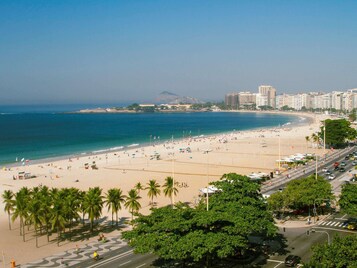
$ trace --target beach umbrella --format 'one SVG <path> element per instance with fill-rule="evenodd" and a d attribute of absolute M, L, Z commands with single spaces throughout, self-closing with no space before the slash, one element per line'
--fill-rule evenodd
<path fill-rule="evenodd" d="M 25 158 L 23 158 L 22 157 L 21 162 L 24 162 Z"/>

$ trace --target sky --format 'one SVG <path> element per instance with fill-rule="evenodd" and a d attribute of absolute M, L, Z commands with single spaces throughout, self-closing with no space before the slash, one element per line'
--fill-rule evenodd
<path fill-rule="evenodd" d="M 189 0 L 155 0 L 108 1 L 76 0 L 34 0 L 30 1 L 0 0 L 0 104 L 107 103 L 153 100 L 161 91 L 168 91 L 183 96 L 191 96 L 203 100 L 223 101 L 225 93 L 247 90 L 257 92 L 258 85 L 267 84 L 274 86 L 278 93 L 343 90 L 357 87 L 357 1 L 279 0 Z"/>

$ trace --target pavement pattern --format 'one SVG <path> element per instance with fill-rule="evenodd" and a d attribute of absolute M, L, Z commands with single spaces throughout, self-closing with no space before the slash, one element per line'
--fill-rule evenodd
<path fill-rule="evenodd" d="M 73 249 L 44 258 L 33 262 L 18 266 L 16 267 L 27 268 L 54 267 L 72 267 L 82 262 L 87 260 L 92 259 L 94 251 L 97 251 L 100 256 L 111 251 L 116 250 L 128 244 L 126 242 L 122 241 L 120 237 L 113 237 L 111 238 L 107 238 L 105 242 L 92 242 L 84 246 L 77 249 Z"/>

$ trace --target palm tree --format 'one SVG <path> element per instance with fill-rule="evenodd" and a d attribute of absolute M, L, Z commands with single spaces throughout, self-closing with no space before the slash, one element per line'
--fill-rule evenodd
<path fill-rule="evenodd" d="M 66 218 L 65 220 L 64 206 L 64 202 L 60 197 L 58 194 L 55 197 L 52 209 L 51 210 L 51 216 L 50 221 L 52 226 L 52 230 L 56 229 L 57 231 L 57 245 L 59 246 L 60 237 L 60 233 L 63 228 L 65 228 Z"/>
<path fill-rule="evenodd" d="M 49 243 L 49 227 L 51 215 L 51 209 L 53 204 L 53 200 L 54 198 L 51 193 L 48 187 L 46 186 L 42 186 L 39 194 L 41 202 L 40 201 L 41 206 L 40 211 L 42 220 L 46 230 L 47 240 Z"/>
<path fill-rule="evenodd" d="M 316 143 L 317 147 L 318 146 L 320 138 L 319 137 L 317 134 L 313 133 L 311 136 L 313 142 Z"/>
<path fill-rule="evenodd" d="M 135 189 L 133 189 L 128 192 L 128 195 L 126 199 L 125 204 L 124 203 L 125 208 L 129 208 L 129 210 L 132 215 L 132 219 L 133 221 L 133 216 L 135 212 L 138 212 L 141 207 L 141 205 L 139 201 L 138 200 L 142 198 L 140 197 Z"/>
<path fill-rule="evenodd" d="M 160 186 L 156 181 L 157 180 L 150 180 L 147 187 L 144 189 L 148 190 L 148 197 L 151 198 L 151 204 L 153 207 L 153 198 L 156 197 L 161 193 Z"/>
<path fill-rule="evenodd" d="M 143 190 L 144 190 L 144 189 L 143 185 L 139 182 L 134 186 L 135 191 L 136 189 L 139 195 L 140 193 L 140 191 Z"/>
<path fill-rule="evenodd" d="M 165 182 L 166 183 L 162 186 L 166 188 L 163 189 L 163 191 L 166 197 L 167 195 L 171 200 L 171 205 L 173 208 L 173 197 L 177 195 L 178 191 L 174 184 L 174 180 L 173 178 L 169 176 L 170 177 L 166 177 Z"/>
<path fill-rule="evenodd" d="M 100 187 L 96 187 L 94 188 L 90 188 L 88 192 L 86 194 L 84 198 L 84 204 L 85 212 L 88 213 L 88 216 L 90 220 L 90 227 L 92 233 L 93 231 L 93 227 L 94 219 L 98 219 L 101 215 L 102 214 L 103 202 L 102 189 L 98 188 Z"/>
<path fill-rule="evenodd" d="M 106 195 L 106 199 L 105 203 L 107 204 L 108 210 L 108 212 L 111 208 L 112 212 L 112 225 L 113 223 L 113 215 L 115 212 L 116 216 L 116 225 L 118 225 L 118 212 L 121 208 L 121 204 L 125 202 L 125 198 L 127 198 L 122 194 L 122 190 L 118 188 L 112 188 L 114 189 L 109 189 Z"/>
<path fill-rule="evenodd" d="M 40 199 L 38 194 L 34 193 L 36 194 L 34 195 L 29 203 L 28 208 L 28 218 L 32 224 L 34 224 L 35 233 L 36 241 L 36 247 L 38 247 L 38 240 L 37 231 L 39 224 L 40 226 L 42 225 L 41 210 L 41 199 Z"/>
<path fill-rule="evenodd" d="M 14 207 L 15 206 L 14 212 L 12 216 L 12 221 L 14 221 L 18 218 L 20 218 L 20 233 L 23 237 L 23 241 L 25 242 L 25 222 L 28 216 L 27 206 L 30 193 L 27 187 L 22 187 L 15 195 Z"/>
<path fill-rule="evenodd" d="M 14 195 L 12 191 L 10 190 L 5 190 L 3 194 L 2 195 L 4 205 L 5 203 L 4 210 L 7 214 L 8 213 L 9 228 L 11 231 L 11 218 L 10 220 L 11 213 L 14 209 L 14 201 L 13 199 Z"/>

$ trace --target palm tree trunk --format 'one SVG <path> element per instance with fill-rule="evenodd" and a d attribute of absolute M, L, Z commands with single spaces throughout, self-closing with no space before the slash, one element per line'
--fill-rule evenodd
<path fill-rule="evenodd" d="M 20 217 L 20 236 L 22 236 L 22 217 Z"/>
<path fill-rule="evenodd" d="M 118 226 L 118 212 L 116 212 L 116 226 Z"/>
<path fill-rule="evenodd" d="M 113 214 L 114 214 L 112 209 L 112 227 L 114 223 Z"/>
<path fill-rule="evenodd" d="M 23 234 L 23 242 L 25 242 L 25 224 L 24 223 L 22 224 L 23 232 L 22 230 Z"/>
<path fill-rule="evenodd" d="M 37 228 L 35 225 L 35 230 L 36 244 L 36 248 L 38 248 L 38 237 L 37 232 Z"/>
<path fill-rule="evenodd" d="M 11 224 L 10 213 L 8 213 L 9 226 L 9 230 L 11 230 Z"/>
<path fill-rule="evenodd" d="M 59 227 L 57 223 L 57 236 L 58 234 L 57 241 L 57 246 L 59 246 L 60 236 Z"/>

